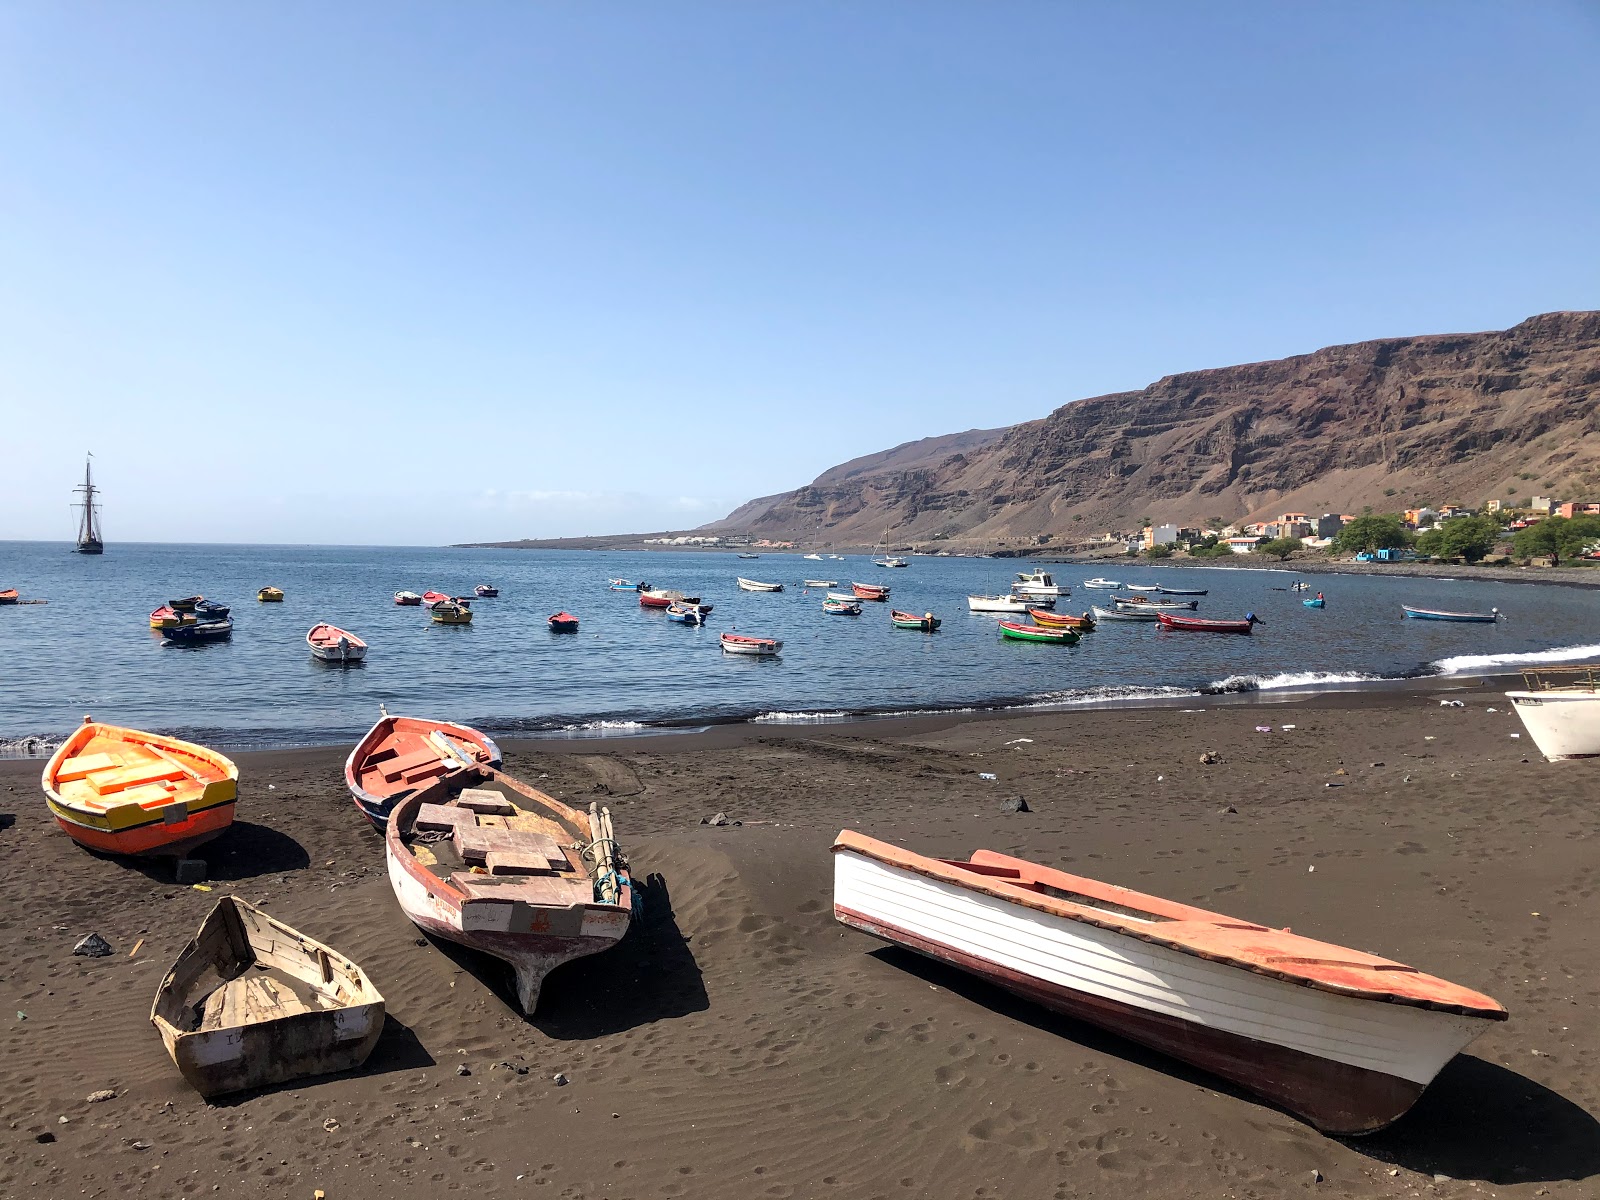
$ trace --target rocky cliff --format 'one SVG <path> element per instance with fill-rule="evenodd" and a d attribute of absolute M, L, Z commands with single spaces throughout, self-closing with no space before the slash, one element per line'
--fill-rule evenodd
<path fill-rule="evenodd" d="M 835 467 L 804 488 L 748 503 L 707 530 L 795 538 L 817 544 L 948 541 L 954 546 L 1051 537 L 1056 544 L 1137 526 L 1143 518 L 1184 524 L 1251 519 L 1286 511 L 1396 510 L 1424 503 L 1474 504 L 1543 494 L 1600 499 L 1600 312 L 1560 312 L 1536 316 L 1506 331 L 1388 339 L 1334 347 L 1287 359 L 1173 375 L 1141 390 L 1070 402 L 1039 421 L 924 440 Z"/>

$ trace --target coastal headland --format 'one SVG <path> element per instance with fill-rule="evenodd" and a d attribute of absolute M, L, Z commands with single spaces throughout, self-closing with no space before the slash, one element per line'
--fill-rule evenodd
<path fill-rule="evenodd" d="M 1455 678 L 1400 688 L 1263 703 L 922 718 L 806 727 L 732 726 L 672 737 L 507 742 L 507 768 L 570 801 L 605 801 L 649 899 L 644 920 L 618 948 L 554 973 L 534 1019 L 517 1016 L 496 963 L 423 939 L 393 902 L 379 840 L 357 815 L 341 782 L 342 748 L 242 753 L 238 823 L 207 852 L 210 892 L 175 885 L 166 865 L 132 865 L 84 853 L 50 823 L 33 761 L 0 762 L 7 879 L 0 924 L 7 1002 L 0 1089 L 9 1141 L 0 1180 L 5 1195 L 362 1197 L 432 1195 L 602 1197 L 1443 1197 L 1592 1195 L 1600 1172 L 1600 940 L 1595 763 L 1544 763 L 1494 682 Z M 1394 958 L 1497 997 L 1512 1013 L 1449 1065 L 1408 1116 L 1376 1137 L 1335 1141 L 1199 1072 L 841 927 L 831 918 L 831 840 L 845 826 L 936 856 L 986 847 Z M 355 958 L 387 998 L 389 1026 L 364 1070 L 208 1103 L 183 1084 L 147 1019 L 162 975 L 218 897 L 241 896 Z M 72 945 L 93 930 L 113 945 L 109 958 L 74 958 Z M 1002 811 L 1019 794 L 1033 811 Z"/>

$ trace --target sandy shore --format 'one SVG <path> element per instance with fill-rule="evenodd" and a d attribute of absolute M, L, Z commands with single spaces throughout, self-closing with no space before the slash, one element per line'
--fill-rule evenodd
<path fill-rule="evenodd" d="M 1465 708 L 1443 707 L 1430 689 L 1325 697 L 1295 703 L 937 718 L 801 729 L 730 727 L 695 736 L 507 744 L 507 768 L 568 799 L 608 798 L 639 878 L 650 877 L 650 916 L 619 948 L 553 974 L 533 1021 L 514 1013 L 499 966 L 422 940 L 393 903 L 378 838 L 360 821 L 341 784 L 342 749 L 243 754 L 238 824 L 209 850 L 213 892 L 176 887 L 164 868 L 131 866 L 81 852 L 47 819 L 34 762 L 0 762 L 4 1034 L 0 1095 L 7 1135 L 0 1187 L 5 1196 L 289 1197 L 538 1196 L 576 1200 L 678 1197 L 1589 1196 L 1600 1192 L 1600 878 L 1600 764 L 1542 762 L 1498 691 L 1449 680 Z M 1376 1137 L 1340 1143 L 1193 1070 L 839 927 L 831 918 L 831 838 L 845 825 L 940 856 L 988 847 L 1390 956 L 1498 997 L 1513 1014 L 1452 1063 L 1404 1121 Z M 389 1027 L 364 1071 L 207 1104 L 184 1085 L 147 1020 L 158 980 L 218 896 L 232 891 L 359 960 L 389 1001 Z M 117 948 L 109 959 L 73 958 L 71 945 L 95 929 Z M 1002 813 L 1002 800 L 1020 793 L 1035 812 Z M 699 822 L 719 810 L 744 824 L 716 829 Z"/>

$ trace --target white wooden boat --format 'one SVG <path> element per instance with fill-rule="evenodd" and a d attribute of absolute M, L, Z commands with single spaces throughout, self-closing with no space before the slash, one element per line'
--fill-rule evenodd
<path fill-rule="evenodd" d="M 838 585 L 838 581 L 808 579 L 803 581 L 803 586 L 807 588 L 833 588 Z M 854 598 L 852 594 L 850 599 Z"/>
<path fill-rule="evenodd" d="M 1403 1115 L 1454 1055 L 1507 1013 L 1490 997 L 1369 954 L 1046 868 L 993 852 L 979 850 L 966 862 L 924 857 L 846 830 L 836 840 L 834 911 L 841 923 L 968 971 L 1031 1000 L 1138 1041 L 1245 1087 L 1334 1135 L 1374 1133 Z"/>
<path fill-rule="evenodd" d="M 823 556 L 816 553 L 810 553 L 803 556 L 804 560 L 823 561 Z"/>
<path fill-rule="evenodd" d="M 725 632 L 720 635 L 720 645 L 725 652 L 760 657 L 775 657 L 781 652 L 783 642 L 777 639 L 753 637 Z"/>
<path fill-rule="evenodd" d="M 1149 585 L 1127 584 L 1127 590 L 1151 593 L 1158 592 L 1162 589 L 1160 585 Z"/>
<path fill-rule="evenodd" d="M 486 764 L 476 763 L 439 780 L 433 789 L 406 797 L 392 811 L 385 835 L 389 880 L 402 910 L 424 932 L 486 953 L 512 966 L 518 1003 L 525 1015 L 535 1012 L 545 977 L 562 963 L 610 948 L 626 933 L 632 917 L 633 891 L 626 861 L 616 843 L 609 811 L 590 805 L 588 815 Z M 474 783 L 493 783 L 504 790 L 469 786 Z"/>
<path fill-rule="evenodd" d="M 1131 611 L 1179 612 L 1197 610 L 1198 601 L 1166 601 L 1152 600 L 1142 597 L 1113 597 L 1113 603 L 1120 609 Z"/>
<path fill-rule="evenodd" d="M 1525 690 L 1505 693 L 1541 753 L 1550 761 L 1600 756 L 1600 667 L 1550 668 L 1523 672 Z"/>
<path fill-rule="evenodd" d="M 1097 577 L 1097 578 L 1086 580 L 1082 586 L 1089 589 L 1120 589 L 1124 585 L 1119 581 L 1115 581 Z"/>
<path fill-rule="evenodd" d="M 1091 606 L 1093 614 L 1097 621 L 1133 621 L 1158 622 L 1159 610 L 1150 609 L 1146 606 L 1117 606 L 1111 609 L 1096 606 Z"/>
<path fill-rule="evenodd" d="M 322 661 L 340 663 L 353 663 L 363 661 L 367 653 L 367 644 L 354 634 L 327 623 L 319 623 L 311 628 L 306 635 L 306 641 L 313 657 Z"/>
<path fill-rule="evenodd" d="M 828 591 L 825 596 L 825 600 L 830 601 L 849 603 L 856 603 L 857 597 L 852 593 L 845 593 Z"/>
<path fill-rule="evenodd" d="M 1051 574 L 1041 569 L 1029 572 L 1018 572 L 1011 587 L 1012 594 L 1030 597 L 1052 596 L 1057 597 L 1070 595 L 1071 590 L 1069 586 L 1056 584 Z"/>
<path fill-rule="evenodd" d="M 382 1033 L 386 1002 L 357 964 L 235 896 L 220 899 L 160 984 L 149 1016 L 183 1077 L 205 1097 L 359 1067 L 365 1061 Z"/>
<path fill-rule="evenodd" d="M 765 583 L 741 577 L 737 577 L 737 584 L 742 591 L 767 593 L 774 592 L 782 592 L 784 588 L 782 583 Z"/>
<path fill-rule="evenodd" d="M 903 568 L 908 567 L 908 560 L 899 557 L 891 556 L 871 559 L 875 565 L 885 568 Z"/>
<path fill-rule="evenodd" d="M 970 612 L 1025 613 L 1030 606 L 1048 608 L 1053 606 L 1054 601 L 1050 598 L 1034 598 L 1016 595 L 996 596 L 985 596 L 969 595 L 967 599 Z"/>

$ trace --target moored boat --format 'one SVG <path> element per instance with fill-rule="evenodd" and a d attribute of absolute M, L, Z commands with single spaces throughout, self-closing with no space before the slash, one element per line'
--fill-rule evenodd
<path fill-rule="evenodd" d="M 1124 586 L 1121 582 L 1097 577 L 1085 581 L 1082 586 L 1089 589 L 1119 589 Z"/>
<path fill-rule="evenodd" d="M 955 966 L 1035 1002 L 1171 1055 L 1256 1093 L 1333 1135 L 1374 1133 L 1402 1116 L 1454 1055 L 1507 1013 L 1487 996 L 1382 958 L 982 850 L 965 862 L 925 857 L 847 830 L 835 841 L 834 917 L 852 928 Z"/>
<path fill-rule="evenodd" d="M 822 611 L 829 615 L 844 615 L 859 616 L 862 611 L 860 603 L 853 601 L 844 601 L 825 599 L 822 605 Z"/>
<path fill-rule="evenodd" d="M 822 555 L 815 553 L 808 553 L 802 557 L 806 560 L 822 561 L 823 557 Z"/>
<path fill-rule="evenodd" d="M 356 963 L 235 896 L 225 896 L 219 901 L 159 985 L 149 1016 L 180 1073 L 198 1092 L 207 1097 L 360 1067 L 376 1044 L 384 1028 L 385 1000 Z"/>
<path fill-rule="evenodd" d="M 765 657 L 777 656 L 781 651 L 783 644 L 781 640 L 748 636 L 725 632 L 720 635 L 721 648 L 726 652 L 750 656 Z"/>
<path fill-rule="evenodd" d="M 193 612 L 195 620 L 201 622 L 212 622 L 227 619 L 231 613 L 231 606 L 208 600 L 201 600 L 195 606 Z"/>
<path fill-rule="evenodd" d="M 193 613 L 199 604 L 205 600 L 200 594 L 178 599 L 169 600 L 167 606 L 179 613 Z"/>
<path fill-rule="evenodd" d="M 891 610 L 891 624 L 896 628 L 932 633 L 938 630 L 942 622 L 930 612 L 921 615 L 899 610 Z"/>
<path fill-rule="evenodd" d="M 846 603 L 857 603 L 857 597 L 852 593 L 845 593 L 828 591 L 825 596 L 825 600 L 830 601 Z"/>
<path fill-rule="evenodd" d="M 481 765 L 439 780 L 433 787 L 397 803 L 384 832 L 389 879 L 401 909 L 423 932 L 488 954 L 512 966 L 517 1003 L 524 1014 L 534 1014 L 545 978 L 562 963 L 610 948 L 628 931 L 636 899 L 626 860 L 618 847 L 609 811 L 591 804 L 588 815 L 494 768 Z"/>
<path fill-rule="evenodd" d="M 1326 602 L 1324 597 L 1320 595 L 1318 597 L 1306 599 L 1302 601 L 1303 606 L 1311 608 L 1324 608 Z"/>
<path fill-rule="evenodd" d="M 825 580 L 816 580 L 808 579 L 803 581 L 803 586 L 807 588 L 832 588 L 837 586 L 837 581 Z"/>
<path fill-rule="evenodd" d="M 1158 589 L 1159 594 L 1168 595 L 1193 596 L 1204 596 L 1208 595 L 1208 589 L 1194 589 L 1172 588 L 1161 586 Z"/>
<path fill-rule="evenodd" d="M 639 592 L 639 602 L 641 607 L 666 609 L 671 603 L 701 604 L 699 596 L 688 596 L 680 590 L 650 588 Z M 711 606 L 705 605 L 705 610 L 709 612 Z"/>
<path fill-rule="evenodd" d="M 1026 613 L 1030 605 L 1047 608 L 1053 606 L 1053 600 L 1048 601 L 1013 595 L 999 596 L 987 596 L 969 595 L 967 599 L 970 612 Z"/>
<path fill-rule="evenodd" d="M 150 627 L 157 630 L 165 628 L 175 627 L 193 619 L 193 613 L 180 613 L 176 611 L 169 605 L 164 605 L 151 612 L 149 620 Z"/>
<path fill-rule="evenodd" d="M 486 768 L 498 768 L 503 758 L 495 741 L 475 729 L 445 721 L 397 716 L 384 712 L 348 755 L 344 768 L 345 782 L 359 811 L 379 830 L 384 829 L 390 814 L 399 802 L 435 787 L 441 781 Z"/>
<path fill-rule="evenodd" d="M 499 596 L 499 590 L 496 586 L 487 584 L 480 584 L 475 586 L 474 591 L 476 596 L 484 598 L 494 598 Z"/>
<path fill-rule="evenodd" d="M 400 591 L 394 594 L 394 604 L 401 606 L 420 606 L 423 602 L 423 596 L 410 591 Z"/>
<path fill-rule="evenodd" d="M 1157 622 L 1159 611 L 1150 609 L 1146 606 L 1118 606 L 1108 609 L 1095 605 L 1090 607 L 1094 618 L 1099 621 Z"/>
<path fill-rule="evenodd" d="M 1079 633 L 1073 628 L 1057 628 L 1002 620 L 997 623 L 1004 639 L 1072 645 L 1079 641 Z"/>
<path fill-rule="evenodd" d="M 473 619 L 473 613 L 470 608 L 456 601 L 447 599 L 434 603 L 430 608 L 430 618 L 432 622 L 444 625 L 469 625 Z"/>
<path fill-rule="evenodd" d="M 284 600 L 285 594 L 282 589 L 272 586 L 268 586 L 260 589 L 257 594 L 258 602 L 280 602 Z"/>
<path fill-rule="evenodd" d="M 41 777 L 50 812 L 67 835 L 89 849 L 120 855 L 183 855 L 224 832 L 233 822 L 239 770 L 230 759 L 205 747 L 161 735 L 93 722 L 87 716 L 49 760 Z"/>
<path fill-rule="evenodd" d="M 1113 604 L 1122 609 L 1133 609 L 1160 612 L 1164 611 L 1169 612 L 1194 611 L 1198 608 L 1198 601 L 1159 601 L 1140 596 L 1133 597 L 1112 597 Z"/>
<path fill-rule="evenodd" d="M 1165 612 L 1159 612 L 1156 617 L 1163 628 L 1185 631 L 1239 634 L 1250 634 L 1254 626 L 1263 623 L 1252 613 L 1248 613 L 1244 619 L 1237 620 L 1200 618 Z"/>
<path fill-rule="evenodd" d="M 306 635 L 306 641 L 313 657 L 321 661 L 345 664 L 362 662 L 367 654 L 367 644 L 354 634 L 328 623 L 319 623 L 311 628 Z"/>
<path fill-rule="evenodd" d="M 1029 607 L 1026 612 L 1036 624 L 1051 627 L 1060 627 L 1076 629 L 1082 632 L 1092 631 L 1096 625 L 1093 617 L 1087 612 L 1076 616 L 1069 614 L 1057 614 L 1038 607 Z"/>
<path fill-rule="evenodd" d="M 1162 590 L 1160 585 L 1156 584 L 1147 585 L 1133 584 L 1127 584 L 1127 590 L 1149 593 L 1156 593 Z"/>
<path fill-rule="evenodd" d="M 1441 610 L 1430 610 L 1401 604 L 1404 615 L 1408 618 L 1443 621 L 1479 623 L 1495 623 L 1501 615 L 1497 608 L 1493 608 L 1487 613 L 1460 612 Z"/>
<path fill-rule="evenodd" d="M 703 625 L 711 606 L 681 602 L 673 602 L 665 609 L 665 616 L 669 620 L 688 625 Z"/>
<path fill-rule="evenodd" d="M 1011 588 L 1012 594 L 1030 597 L 1054 597 L 1070 595 L 1070 586 L 1056 584 L 1050 572 L 1041 569 L 1033 571 L 1017 573 Z"/>
<path fill-rule="evenodd" d="M 742 577 L 737 577 L 737 583 L 740 590 L 751 592 L 783 592 L 783 583 L 769 583 L 757 581 Z"/>
<path fill-rule="evenodd" d="M 444 593 L 433 590 L 428 590 L 423 593 L 422 600 L 423 605 L 430 607 L 438 603 L 450 601 L 451 597 Z"/>
<path fill-rule="evenodd" d="M 546 621 L 551 632 L 562 633 L 576 633 L 579 628 L 579 621 L 577 617 L 565 610 L 552 615 Z"/>
<path fill-rule="evenodd" d="M 1552 761 L 1600 756 L 1600 667 L 1544 668 L 1522 672 L 1525 690 L 1505 693 L 1542 755 Z"/>
<path fill-rule="evenodd" d="M 20 599 L 18 590 L 14 588 L 8 588 L 0 591 L 0 605 L 14 605 L 18 604 Z"/>
<path fill-rule="evenodd" d="M 639 585 L 622 578 L 614 578 L 608 580 L 608 589 L 618 591 L 635 591 L 639 590 Z"/>
<path fill-rule="evenodd" d="M 888 600 L 892 588 L 885 586 L 852 582 L 851 586 L 854 597 L 863 600 L 882 602 Z"/>
<path fill-rule="evenodd" d="M 231 618 L 224 618 L 201 621 L 191 619 L 177 625 L 160 627 L 160 632 L 163 638 L 174 643 L 187 643 L 222 640 L 230 637 L 234 627 Z"/>

